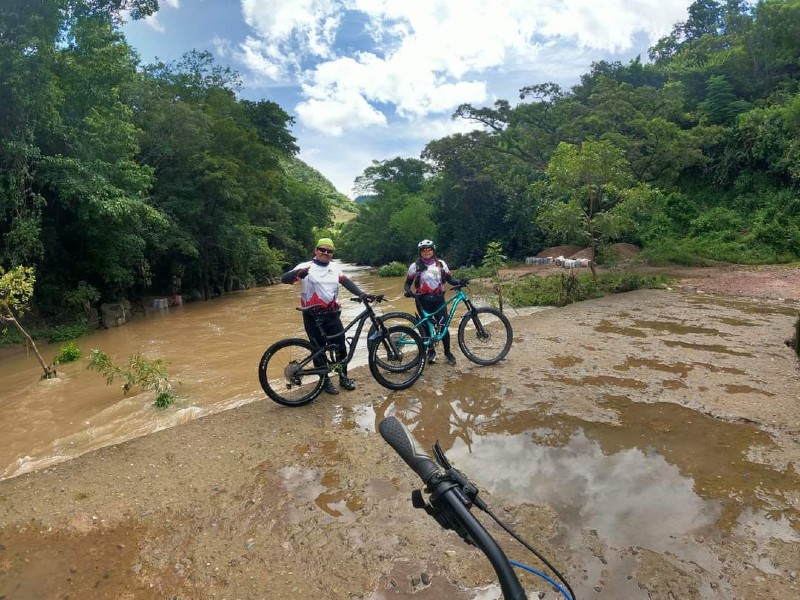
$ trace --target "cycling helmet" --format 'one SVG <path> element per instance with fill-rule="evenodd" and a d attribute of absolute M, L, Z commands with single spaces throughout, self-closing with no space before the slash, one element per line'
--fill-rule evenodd
<path fill-rule="evenodd" d="M 418 243 L 418 250 L 422 250 L 424 248 L 431 248 L 436 249 L 436 245 L 433 241 L 428 239 L 424 239 Z"/>

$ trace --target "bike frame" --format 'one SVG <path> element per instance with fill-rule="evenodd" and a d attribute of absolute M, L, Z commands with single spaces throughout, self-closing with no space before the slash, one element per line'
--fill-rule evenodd
<path fill-rule="evenodd" d="M 463 302 L 470 313 L 474 308 L 469 298 L 462 288 L 458 288 L 456 293 L 438 309 L 432 313 L 428 313 L 418 304 L 416 306 L 420 313 L 422 318 L 415 324 L 415 328 L 420 328 L 423 324 L 427 327 L 430 337 L 423 336 L 423 340 L 426 346 L 442 340 L 446 334 L 454 318 L 459 305 Z M 446 319 L 439 332 L 437 332 L 433 320 L 438 314 L 446 309 L 448 305 L 450 306 Z"/>
<path fill-rule="evenodd" d="M 309 340 L 317 349 L 302 365 L 303 367 L 321 355 L 325 355 L 326 366 L 303 371 L 307 374 L 317 374 L 324 375 L 330 373 L 335 365 L 347 365 L 352 359 L 365 324 L 369 320 L 377 329 L 379 333 L 384 334 L 386 329 L 382 321 L 376 317 L 374 309 L 369 304 L 365 304 L 364 310 L 358 315 L 345 327 L 341 333 L 328 336 L 315 315 L 315 323 L 326 342 L 322 347 L 315 340 Z M 345 357 L 340 360 L 335 360 L 335 352 L 339 346 L 331 342 L 347 334 L 355 325 L 358 325 Z M 310 309 L 297 308 L 303 312 Z M 362 301 L 357 298 L 350 298 L 354 301 Z"/>

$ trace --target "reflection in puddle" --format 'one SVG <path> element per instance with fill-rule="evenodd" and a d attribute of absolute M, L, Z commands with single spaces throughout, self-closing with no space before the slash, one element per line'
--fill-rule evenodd
<path fill-rule="evenodd" d="M 548 414 L 552 408 L 545 403 L 521 413 L 504 412 L 501 398 L 509 393 L 498 380 L 465 375 L 465 381 L 445 383 L 445 390 L 422 390 L 393 398 L 375 409 L 376 422 L 393 413 L 409 427 L 427 452 L 438 439 L 450 460 L 485 492 L 484 499 L 496 509 L 503 504 L 548 506 L 558 514 L 561 532 L 555 542 L 567 546 L 586 570 L 584 596 L 600 580 L 604 598 L 647 598 L 647 594 L 629 578 L 655 551 L 674 560 L 676 569 L 692 572 L 699 581 L 713 582 L 716 598 L 730 597 L 729 590 L 718 579 L 725 565 L 704 540 L 721 544 L 727 535 L 741 536 L 763 550 L 757 562 L 769 562 L 774 541 L 800 542 L 800 479 L 790 465 L 783 472 L 752 460 L 776 446 L 768 434 L 749 424 L 722 422 L 673 403 L 636 403 L 623 396 L 606 395 L 598 405 L 612 417 L 606 422 L 594 422 L 562 414 Z M 597 548 L 587 549 L 586 532 L 597 533 Z"/>
<path fill-rule="evenodd" d="M 342 519 L 349 521 L 355 520 L 355 513 L 363 508 L 363 499 L 348 489 L 343 489 L 337 476 L 331 472 L 320 473 L 319 469 L 295 467 L 285 467 L 280 472 L 289 501 L 286 505 L 289 521 L 293 523 L 298 523 L 306 518 L 319 515 L 308 509 L 313 505 L 331 518 Z"/>

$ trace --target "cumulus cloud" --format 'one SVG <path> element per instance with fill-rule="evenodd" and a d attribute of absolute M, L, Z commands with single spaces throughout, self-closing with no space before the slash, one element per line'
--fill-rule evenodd
<path fill-rule="evenodd" d="M 164 8 L 163 5 L 176 10 L 180 8 L 180 0 L 162 0 L 162 5 L 157 13 L 148 16 L 143 19 L 145 24 L 151 29 L 159 33 L 165 33 L 166 29 L 158 18 L 158 14 Z M 128 19 L 129 12 L 126 11 L 125 21 L 129 20 Z"/>
<path fill-rule="evenodd" d="M 159 33 L 165 32 L 165 28 L 160 22 L 157 17 L 157 15 L 149 15 L 143 19 L 145 24 L 150 28 Z"/>
<path fill-rule="evenodd" d="M 644 35 L 652 42 L 669 32 L 675 22 L 686 17 L 687 0 L 607 0 L 599 5 L 593 0 L 496 0 L 492 2 L 477 0 L 411 2 L 395 0 L 277 0 L 267 3 L 256 0 L 241 0 L 243 15 L 254 34 L 239 46 L 240 58 L 251 69 L 276 81 L 302 81 L 305 98 L 296 109 L 304 125 L 337 135 L 345 129 L 381 124 L 381 111 L 392 110 L 400 117 L 413 119 L 430 114 L 451 111 L 459 104 L 491 101 L 486 82 L 500 70 L 537 70 L 537 63 L 553 56 L 548 47 L 565 42 L 584 51 L 615 53 L 631 49 L 637 36 Z M 340 47 L 336 42 L 347 34 L 359 36 L 358 47 Z"/>

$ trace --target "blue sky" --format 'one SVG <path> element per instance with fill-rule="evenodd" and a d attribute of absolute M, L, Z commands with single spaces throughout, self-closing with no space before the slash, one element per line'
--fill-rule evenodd
<path fill-rule="evenodd" d="M 211 51 L 218 64 L 229 66 L 243 76 L 242 98 L 273 100 L 297 120 L 292 129 L 300 148 L 299 157 L 325 175 L 341 192 L 353 198 L 352 183 L 374 160 L 418 156 L 428 141 L 474 128 L 470 123 L 450 118 L 457 105 L 489 106 L 499 97 L 516 104 L 520 87 L 552 81 L 569 89 L 595 60 L 628 61 L 640 54 L 647 61 L 647 48 L 670 31 L 676 22 L 686 20 L 689 0 L 409 0 L 160 0 L 160 11 L 146 20 L 127 24 L 123 30 L 130 44 L 139 52 L 144 63 L 175 60 L 191 49 Z"/>

